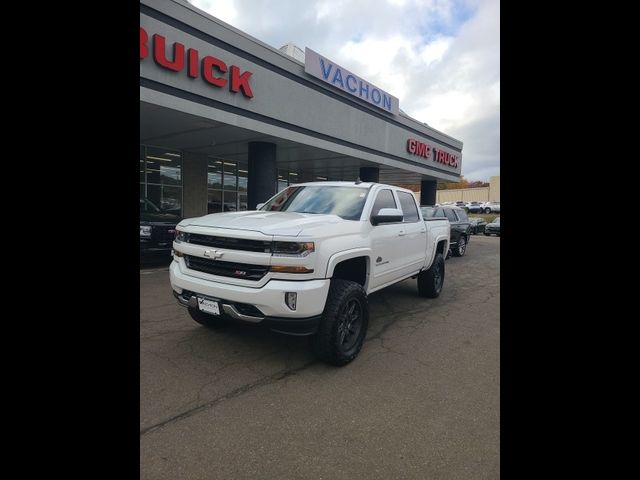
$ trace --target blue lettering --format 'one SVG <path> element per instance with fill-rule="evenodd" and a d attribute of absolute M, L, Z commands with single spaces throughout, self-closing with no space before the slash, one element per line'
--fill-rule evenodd
<path fill-rule="evenodd" d="M 327 80 L 329 76 L 333 66 L 334 65 L 330 64 L 329 65 L 328 69 L 325 69 L 324 59 L 320 58 L 320 64 L 323 76 L 324 79 Z"/>
<path fill-rule="evenodd" d="M 365 98 L 368 99 L 369 97 L 369 85 L 364 85 L 362 81 L 360 79 L 359 86 L 359 96 L 362 97 L 363 95 L 363 91 L 366 92 Z M 364 86 L 366 88 L 363 88 L 363 84 Z"/>
<path fill-rule="evenodd" d="M 344 89 L 344 85 L 342 76 L 341 71 L 339 68 L 337 68 L 332 81 L 333 84 L 336 84 L 336 81 L 339 81 L 341 87 Z"/>
<path fill-rule="evenodd" d="M 350 92 L 355 93 L 357 90 L 355 85 L 356 83 L 355 77 L 352 75 L 348 75 L 346 78 L 346 82 L 347 88 Z M 354 82 L 354 86 L 352 89 L 350 86 L 349 80 L 352 79 Z"/>
<path fill-rule="evenodd" d="M 381 96 L 380 91 L 374 88 L 371 93 L 371 97 L 373 102 L 378 105 L 379 105 L 381 100 Z M 377 95 L 377 100 L 376 97 L 376 93 Z"/>
<path fill-rule="evenodd" d="M 389 96 L 385 95 L 383 95 L 383 107 L 390 111 L 391 111 L 391 99 Z"/>

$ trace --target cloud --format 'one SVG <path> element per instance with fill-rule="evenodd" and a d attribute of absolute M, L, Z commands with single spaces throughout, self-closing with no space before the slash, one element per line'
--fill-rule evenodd
<path fill-rule="evenodd" d="M 307 46 L 400 98 L 400 108 L 415 118 L 464 142 L 462 174 L 469 180 L 487 180 L 490 175 L 499 175 L 500 157 L 499 143 L 500 127 L 500 23 L 499 0 L 318 0 L 301 3 L 297 0 L 193 0 L 194 5 L 276 48 L 291 41 L 302 48 Z"/>

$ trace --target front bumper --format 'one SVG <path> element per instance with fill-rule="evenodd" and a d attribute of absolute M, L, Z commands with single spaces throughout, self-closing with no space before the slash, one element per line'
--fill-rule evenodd
<path fill-rule="evenodd" d="M 296 331 L 295 324 L 303 325 L 305 322 L 315 327 L 324 309 L 330 285 L 330 279 L 320 279 L 301 281 L 271 280 L 260 288 L 255 288 L 225 283 L 215 280 L 207 280 L 189 275 L 187 269 L 178 261 L 174 260 L 170 266 L 170 281 L 173 291 L 178 297 L 185 291 L 218 300 L 223 306 L 226 315 L 237 320 L 258 323 L 272 324 L 278 327 L 290 326 L 289 330 Z M 224 308 L 225 301 L 231 308 L 235 304 L 251 305 L 259 310 L 262 315 L 262 319 L 249 319 L 236 316 L 230 308 Z M 285 304 L 285 292 L 297 292 L 297 303 L 295 312 Z M 188 306 L 188 299 L 186 304 L 178 298 L 181 304 Z M 279 331 L 282 329 L 273 327 L 271 328 Z"/>
<path fill-rule="evenodd" d="M 322 316 L 319 315 L 307 318 L 286 318 L 266 316 L 258 316 L 254 313 L 249 314 L 241 308 L 243 304 L 238 304 L 227 300 L 205 296 L 207 299 L 219 302 L 222 309 L 220 316 L 225 319 L 237 321 L 243 323 L 252 324 L 269 329 L 274 332 L 297 336 L 306 336 L 316 334 Z M 197 296 L 203 296 L 184 290 L 179 295 L 175 290 L 173 293 L 180 305 L 189 308 L 193 308 L 197 309 Z"/>

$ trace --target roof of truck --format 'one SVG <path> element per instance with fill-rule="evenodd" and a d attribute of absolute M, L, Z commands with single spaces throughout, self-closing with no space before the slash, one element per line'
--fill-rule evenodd
<path fill-rule="evenodd" d="M 352 186 L 364 188 L 368 188 L 376 184 L 373 182 L 361 182 L 357 183 L 354 181 L 349 182 L 347 181 L 315 181 L 313 182 L 308 182 L 291 184 L 290 186 L 317 186 L 321 185 L 326 186 Z"/>
<path fill-rule="evenodd" d="M 400 190 L 411 192 L 411 190 L 402 187 L 391 185 L 374 182 L 367 182 L 345 181 L 317 181 L 313 182 L 297 183 L 289 185 L 291 186 L 321 186 L 319 185 L 328 186 L 346 186 L 364 188 L 368 188 L 372 187 L 376 185 L 393 188 Z"/>

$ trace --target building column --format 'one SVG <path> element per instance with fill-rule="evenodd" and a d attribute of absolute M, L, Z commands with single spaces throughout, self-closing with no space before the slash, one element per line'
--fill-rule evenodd
<path fill-rule="evenodd" d="M 208 211 L 207 172 L 207 164 L 208 160 L 206 155 L 197 154 L 189 152 L 183 152 L 182 174 L 183 182 L 183 197 L 182 214 L 183 218 L 192 218 L 207 215 Z"/>
<path fill-rule="evenodd" d="M 277 166 L 276 163 L 276 144 L 265 142 L 249 142 L 248 147 L 248 169 L 247 206 L 248 210 L 255 210 L 258 203 L 263 203 L 276 193 Z"/>
<path fill-rule="evenodd" d="M 360 172 L 359 176 L 362 182 L 372 182 L 379 183 L 379 167 L 360 167 Z"/>
<path fill-rule="evenodd" d="M 431 180 L 421 180 L 421 185 L 420 206 L 431 206 L 435 205 L 436 201 L 437 181 Z"/>

